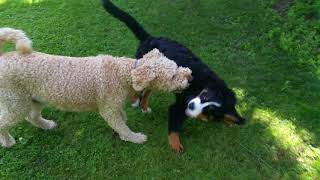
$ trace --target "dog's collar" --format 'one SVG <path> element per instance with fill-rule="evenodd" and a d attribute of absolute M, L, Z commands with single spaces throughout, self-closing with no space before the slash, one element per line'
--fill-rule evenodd
<path fill-rule="evenodd" d="M 134 68 L 135 70 L 138 66 L 138 63 L 139 59 L 136 59 L 134 65 L 133 69 Z"/>
<path fill-rule="evenodd" d="M 136 59 L 134 64 L 133 69 L 137 69 L 139 61 L 139 59 Z M 145 89 L 144 89 L 140 92 L 144 92 Z"/>

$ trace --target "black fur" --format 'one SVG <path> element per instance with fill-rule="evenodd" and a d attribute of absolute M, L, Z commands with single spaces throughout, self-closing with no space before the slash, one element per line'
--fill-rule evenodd
<path fill-rule="evenodd" d="M 182 93 L 176 94 L 176 100 L 174 104 L 169 107 L 169 120 L 168 124 L 169 128 L 169 133 L 174 132 L 180 132 L 183 123 L 187 118 L 185 111 L 187 105 L 190 98 L 198 96 L 202 90 L 207 89 L 211 97 L 205 100 L 209 101 L 213 99 L 217 99 L 222 102 L 222 108 L 208 107 L 204 109 L 203 113 L 208 116 L 212 116 L 216 118 L 223 118 L 223 115 L 227 114 L 235 116 L 238 120 L 238 124 L 244 123 L 244 119 L 240 117 L 235 108 L 236 102 L 235 94 L 227 86 L 225 82 L 221 79 L 205 64 L 187 48 L 176 41 L 161 37 L 157 38 L 152 36 L 144 30 L 142 26 L 131 16 L 117 7 L 108 0 L 103 0 L 103 6 L 106 11 L 116 18 L 125 23 L 139 40 L 140 44 L 135 57 L 138 59 L 151 50 L 155 48 L 159 49 L 166 57 L 176 62 L 178 66 L 189 67 L 192 71 L 193 79 L 190 86 L 185 90 Z"/>

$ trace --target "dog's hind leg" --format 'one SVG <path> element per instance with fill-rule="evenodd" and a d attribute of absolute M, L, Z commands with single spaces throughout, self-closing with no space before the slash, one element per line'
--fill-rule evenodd
<path fill-rule="evenodd" d="M 56 127 L 57 125 L 54 121 L 45 119 L 41 116 L 41 112 L 44 106 L 40 103 L 35 101 L 33 101 L 31 105 L 31 112 L 30 110 L 29 114 L 26 119 L 28 121 L 33 125 L 40 128 L 45 129 L 52 129 Z"/>
<path fill-rule="evenodd" d="M 25 117 L 28 112 L 30 105 L 24 101 L 20 101 L 19 99 L 16 100 L 14 99 L 2 101 L 2 99 L 1 98 L 0 109 L 0 145 L 4 147 L 10 147 L 14 145 L 16 143 L 14 138 L 10 135 L 9 130 L 9 128 L 13 126 L 16 123 L 20 121 Z"/>
<path fill-rule="evenodd" d="M 112 129 L 119 134 L 120 139 L 131 142 L 140 144 L 144 143 L 147 139 L 147 138 L 148 137 L 141 133 L 136 133 L 130 130 L 126 123 L 125 116 L 126 118 L 125 112 L 120 109 L 116 109 L 108 107 L 103 107 L 105 108 L 100 109 L 100 113 L 105 120 Z"/>

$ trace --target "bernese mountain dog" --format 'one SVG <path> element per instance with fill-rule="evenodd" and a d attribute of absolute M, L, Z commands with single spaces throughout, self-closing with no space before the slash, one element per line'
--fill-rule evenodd
<path fill-rule="evenodd" d="M 176 152 L 182 152 L 183 147 L 180 141 L 179 133 L 185 120 L 189 117 L 196 118 L 203 120 L 222 120 L 229 124 L 244 124 L 245 119 L 240 116 L 235 107 L 236 105 L 236 100 L 235 93 L 227 86 L 225 82 L 195 55 L 188 48 L 177 42 L 168 38 L 162 37 L 154 37 L 144 30 L 144 28 L 131 16 L 116 6 L 109 0 L 102 0 L 104 9 L 113 16 L 126 24 L 140 42 L 139 47 L 136 53 L 136 58 L 139 59 L 144 55 L 153 49 L 156 48 L 168 58 L 176 62 L 177 66 L 187 67 L 191 69 L 193 78 L 189 87 L 183 91 L 175 94 L 176 99 L 174 104 L 170 105 L 169 110 L 168 124 L 169 134 L 169 143 L 171 148 Z M 148 106 L 148 98 L 151 93 L 149 90 L 144 90 L 140 96 L 133 97 L 134 105 L 137 105 L 141 107 L 143 112 L 152 110 Z"/>

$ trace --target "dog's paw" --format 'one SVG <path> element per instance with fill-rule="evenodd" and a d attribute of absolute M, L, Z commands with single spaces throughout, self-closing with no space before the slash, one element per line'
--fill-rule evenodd
<path fill-rule="evenodd" d="M 168 135 L 169 143 L 169 144 L 171 148 L 174 152 L 179 153 L 183 152 L 183 146 L 180 142 L 179 134 L 177 133 L 170 133 L 169 137 Z"/>
<path fill-rule="evenodd" d="M 148 109 L 145 109 L 141 108 L 142 113 L 151 113 L 152 111 L 153 110 L 149 107 L 146 108 Z"/>
<path fill-rule="evenodd" d="M 135 99 L 137 100 L 130 105 L 133 107 L 139 107 L 140 103 L 140 99 Z"/>
<path fill-rule="evenodd" d="M 42 129 L 53 129 L 57 127 L 57 123 L 51 120 L 42 119 L 41 126 Z"/>
<path fill-rule="evenodd" d="M 8 148 L 16 144 L 16 142 L 14 138 L 9 134 L 5 135 L 0 135 L 0 143 L 2 147 Z"/>
<path fill-rule="evenodd" d="M 147 136 L 142 133 L 134 133 L 133 136 L 133 141 L 132 142 L 136 143 L 141 144 L 147 141 Z"/>
<path fill-rule="evenodd" d="M 147 141 L 147 136 L 141 133 L 131 133 L 128 137 L 122 136 L 120 136 L 120 140 L 121 139 L 125 141 L 127 141 L 138 144 L 141 144 Z"/>

